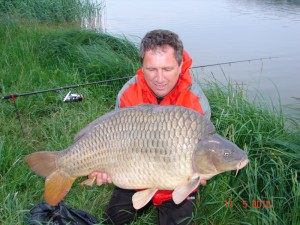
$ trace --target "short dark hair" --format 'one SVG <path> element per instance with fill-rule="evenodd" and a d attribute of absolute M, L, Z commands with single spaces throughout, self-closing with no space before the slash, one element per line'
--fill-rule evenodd
<path fill-rule="evenodd" d="M 140 51 L 139 51 L 141 63 L 143 63 L 144 56 L 146 51 L 150 50 L 154 50 L 159 47 L 161 47 L 165 45 L 169 45 L 174 48 L 175 53 L 175 57 L 179 65 L 181 63 L 182 59 L 183 48 L 183 44 L 178 35 L 175 33 L 168 30 L 157 29 L 149 32 L 145 35 L 141 42 L 140 47 Z"/>

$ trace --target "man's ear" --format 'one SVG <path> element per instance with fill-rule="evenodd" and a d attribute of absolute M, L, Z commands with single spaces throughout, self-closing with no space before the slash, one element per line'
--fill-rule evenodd
<path fill-rule="evenodd" d="M 183 61 L 184 60 L 182 60 L 179 66 L 180 68 L 180 75 L 182 71 Z"/>

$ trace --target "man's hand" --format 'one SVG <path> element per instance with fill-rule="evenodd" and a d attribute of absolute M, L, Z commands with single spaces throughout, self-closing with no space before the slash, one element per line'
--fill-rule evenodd
<path fill-rule="evenodd" d="M 96 179 L 96 183 L 99 187 L 100 186 L 105 183 L 112 183 L 112 179 L 105 173 L 97 172 L 91 172 L 93 173 L 89 174 L 88 178 L 92 179 L 94 178 Z"/>
<path fill-rule="evenodd" d="M 207 185 L 206 184 L 206 180 L 200 180 L 200 184 L 203 186 Z"/>

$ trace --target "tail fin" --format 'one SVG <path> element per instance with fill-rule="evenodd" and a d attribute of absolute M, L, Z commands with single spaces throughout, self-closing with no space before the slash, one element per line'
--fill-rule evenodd
<path fill-rule="evenodd" d="M 45 188 L 45 192 L 44 196 L 47 203 L 53 206 L 57 205 L 65 196 L 69 191 L 72 185 L 76 178 L 77 177 L 71 177 L 66 173 L 56 167 L 56 160 L 58 152 L 50 152 L 45 151 L 41 152 L 36 152 L 26 156 L 25 161 L 34 172 L 39 175 L 46 177 Z"/>
<path fill-rule="evenodd" d="M 30 169 L 34 171 L 37 174 L 41 176 L 47 177 L 48 176 L 56 170 L 57 170 L 56 165 L 57 152 L 43 151 L 39 152 L 35 152 L 29 155 L 25 156 L 24 161 L 29 165 Z"/>
<path fill-rule="evenodd" d="M 57 205 L 66 195 L 69 191 L 76 178 L 71 177 L 67 174 L 59 170 L 56 170 L 56 171 L 46 178 L 45 187 L 45 192 L 44 196 L 47 203 L 53 206 Z"/>

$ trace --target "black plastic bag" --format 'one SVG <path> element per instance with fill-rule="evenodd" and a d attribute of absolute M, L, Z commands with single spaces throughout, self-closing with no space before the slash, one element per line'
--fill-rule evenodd
<path fill-rule="evenodd" d="M 25 215 L 24 221 L 26 225 L 83 225 L 93 225 L 99 223 L 96 218 L 86 212 L 69 207 L 61 202 L 56 206 L 52 206 L 46 203 L 41 203 L 35 206 L 30 210 L 28 214 Z"/>

